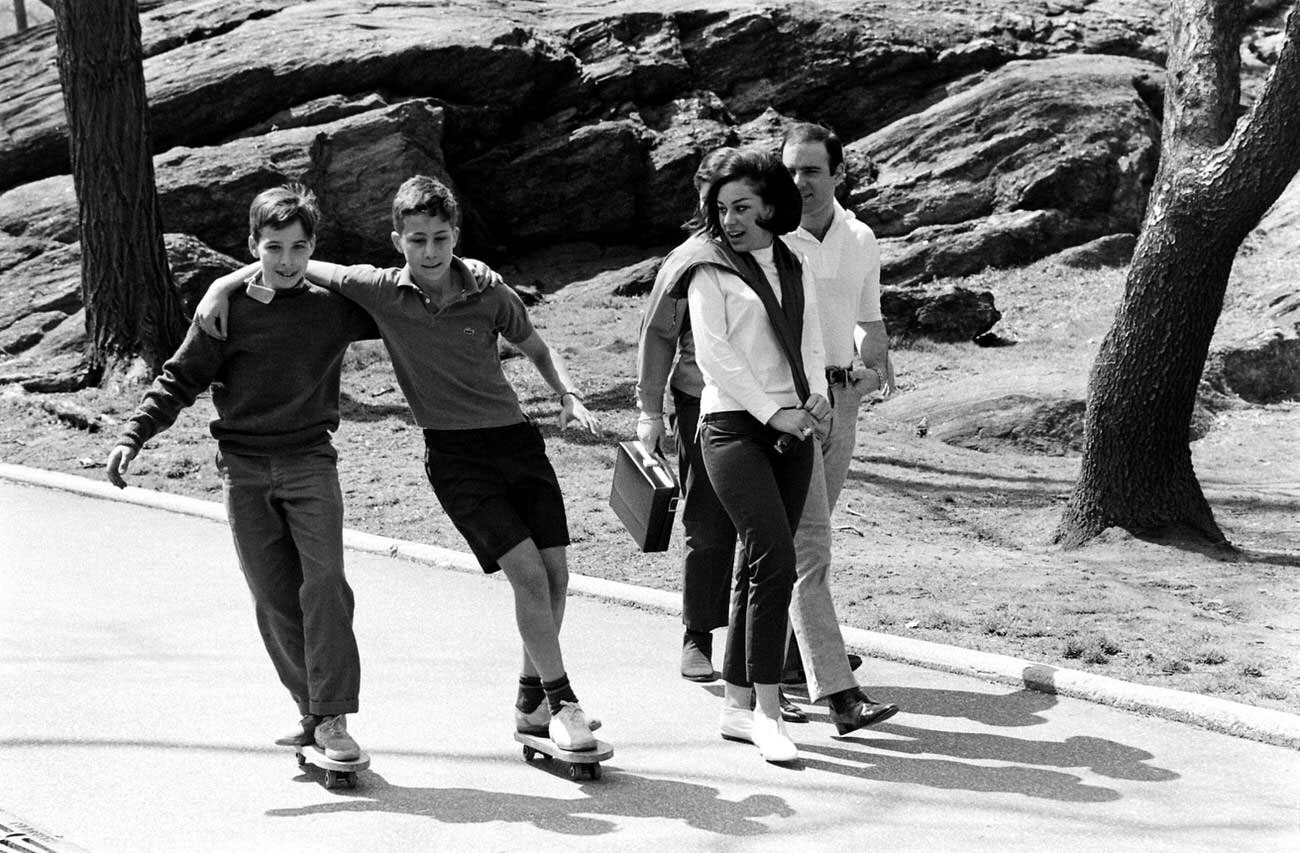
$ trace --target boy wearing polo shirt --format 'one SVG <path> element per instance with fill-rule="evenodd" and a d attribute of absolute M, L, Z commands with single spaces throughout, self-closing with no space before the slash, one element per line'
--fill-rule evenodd
<path fill-rule="evenodd" d="M 424 432 L 426 473 L 443 508 L 465 538 L 486 574 L 502 569 L 513 588 L 516 620 L 524 650 L 515 715 L 518 731 L 548 735 L 564 750 L 595 749 L 591 730 L 600 724 L 587 718 L 568 679 L 559 641 L 567 594 L 567 520 L 561 492 L 538 428 L 525 416 L 500 364 L 497 341 L 502 335 L 525 354 L 560 398 L 562 427 L 571 422 L 599 435 L 599 423 L 584 405 L 562 362 L 534 330 L 521 299 L 508 286 L 484 286 L 453 252 L 459 235 L 460 206 L 448 188 L 433 178 L 418 175 L 403 183 L 394 197 L 392 243 L 407 261 L 401 269 L 310 262 L 307 279 L 352 299 L 375 319 L 413 416 Z"/>
<path fill-rule="evenodd" d="M 354 596 L 344 575 L 343 504 L 331 435 L 339 426 L 340 373 L 344 354 L 351 341 L 378 337 L 374 322 L 352 302 L 303 281 L 304 272 L 314 247 L 319 213 L 314 196 L 302 186 L 292 184 L 262 192 L 251 203 L 249 248 L 260 263 L 245 268 L 235 282 L 246 291 L 233 297 L 228 308 L 235 333 L 226 341 L 207 335 L 194 323 L 122 432 L 107 461 L 106 474 L 114 486 L 125 487 L 124 475 L 146 441 L 173 424 L 180 411 L 210 386 L 217 417 L 209 427 L 218 444 L 217 466 L 238 559 L 254 600 L 256 618 L 267 652 L 302 716 L 298 727 L 276 743 L 303 747 L 314 742 L 331 760 L 357 760 L 361 750 L 347 731 L 345 714 L 357 712 L 360 675 L 359 657 L 353 630 Z"/>

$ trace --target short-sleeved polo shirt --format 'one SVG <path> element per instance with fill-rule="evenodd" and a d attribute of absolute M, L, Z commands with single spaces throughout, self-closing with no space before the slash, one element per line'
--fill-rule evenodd
<path fill-rule="evenodd" d="M 409 270 L 358 265 L 336 269 L 331 286 L 364 308 L 374 319 L 392 360 L 394 371 L 416 422 L 424 429 L 471 429 L 504 426 L 525 421 L 516 393 L 503 373 L 498 350 L 499 336 L 518 344 L 534 332 L 523 301 L 507 286 L 482 286 L 458 258 L 454 260 L 451 274 L 462 289 L 455 299 L 439 309 L 410 278 Z"/>

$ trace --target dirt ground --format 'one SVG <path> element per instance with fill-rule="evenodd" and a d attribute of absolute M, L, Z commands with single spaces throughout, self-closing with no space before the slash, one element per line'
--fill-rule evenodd
<path fill-rule="evenodd" d="M 1018 272 L 987 272 L 962 284 L 993 291 L 1005 316 L 997 331 L 1018 344 L 998 349 L 916 342 L 894 348 L 902 394 L 861 411 L 857 456 L 835 516 L 835 591 L 840 620 L 849 625 L 1015 656 L 1300 713 L 1300 404 L 1241 406 L 1218 414 L 1209 435 L 1193 444 L 1196 469 L 1225 534 L 1240 550 L 1236 558 L 1141 540 L 1114 529 L 1083 550 L 1064 551 L 1047 544 L 1079 466 L 1077 457 L 976 452 L 915 435 L 916 416 L 948 395 L 1049 377 L 1082 390 L 1092 355 L 1108 325 L 1123 284 L 1123 271 L 1079 273 L 1048 261 Z M 555 429 L 556 402 L 524 362 L 508 363 L 528 413 L 541 422 L 568 501 L 574 572 L 666 589 L 679 589 L 680 528 L 668 553 L 638 554 L 607 504 L 615 443 L 635 435 L 631 392 L 640 301 L 575 286 L 532 310 L 539 328 L 567 362 L 608 431 L 602 440 Z M 380 347 L 368 344 L 353 348 L 344 382 L 344 424 L 337 437 L 349 528 L 461 548 L 422 474 L 421 443 Z M 140 391 L 87 390 L 73 395 L 23 395 L 12 390 L 0 394 L 0 460 L 99 478 L 116 429 L 110 424 L 95 432 L 71 426 L 51 412 L 48 404 L 66 401 L 118 421 L 131 413 Z M 217 500 L 207 397 L 140 455 L 132 479 L 139 486 Z M 1245 267 L 1236 274 L 1223 325 L 1252 322 L 1250 290 L 1268 286 Z M 646 650 L 675 667 L 677 649 Z M 859 674 L 870 684 L 870 663 Z"/>

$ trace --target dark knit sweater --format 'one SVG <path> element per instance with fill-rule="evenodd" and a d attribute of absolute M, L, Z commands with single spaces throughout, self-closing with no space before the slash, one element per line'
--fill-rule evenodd
<path fill-rule="evenodd" d="M 298 452 L 328 444 L 339 423 L 339 390 L 343 356 L 350 342 L 379 336 L 371 317 L 349 300 L 320 288 L 308 286 L 278 293 L 270 303 L 261 304 L 240 291 L 230 298 L 227 341 L 216 340 L 192 324 L 184 341 L 165 365 L 120 436 L 119 443 L 138 448 L 169 425 L 210 385 L 217 417 L 209 426 L 222 451 L 252 455 L 272 455 Z"/>

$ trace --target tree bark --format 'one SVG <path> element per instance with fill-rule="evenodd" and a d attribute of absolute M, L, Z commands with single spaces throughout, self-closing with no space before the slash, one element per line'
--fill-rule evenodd
<path fill-rule="evenodd" d="M 1115 321 L 1102 343 L 1090 376 L 1081 471 L 1054 537 L 1067 548 L 1082 545 L 1109 527 L 1121 527 L 1137 535 L 1170 536 L 1228 545 L 1193 470 L 1189 434 L 1197 390 L 1235 256 L 1240 244 L 1300 168 L 1300 16 L 1294 8 L 1286 21 L 1287 40 L 1257 104 L 1241 121 L 1234 121 L 1239 93 L 1239 50 L 1244 5 L 1237 0 L 1174 0 L 1160 169 Z"/>
<path fill-rule="evenodd" d="M 15 19 L 15 31 L 19 33 L 24 32 L 28 26 L 25 4 L 25 0 L 13 0 L 13 8 Z"/>
<path fill-rule="evenodd" d="M 155 374 L 183 337 L 185 326 L 167 260 L 155 182 L 138 13 L 135 0 L 58 0 L 54 5 L 60 78 L 69 128 L 72 171 L 78 200 L 82 261 L 82 287 L 88 334 L 92 345 L 90 382 L 122 374 Z"/>

